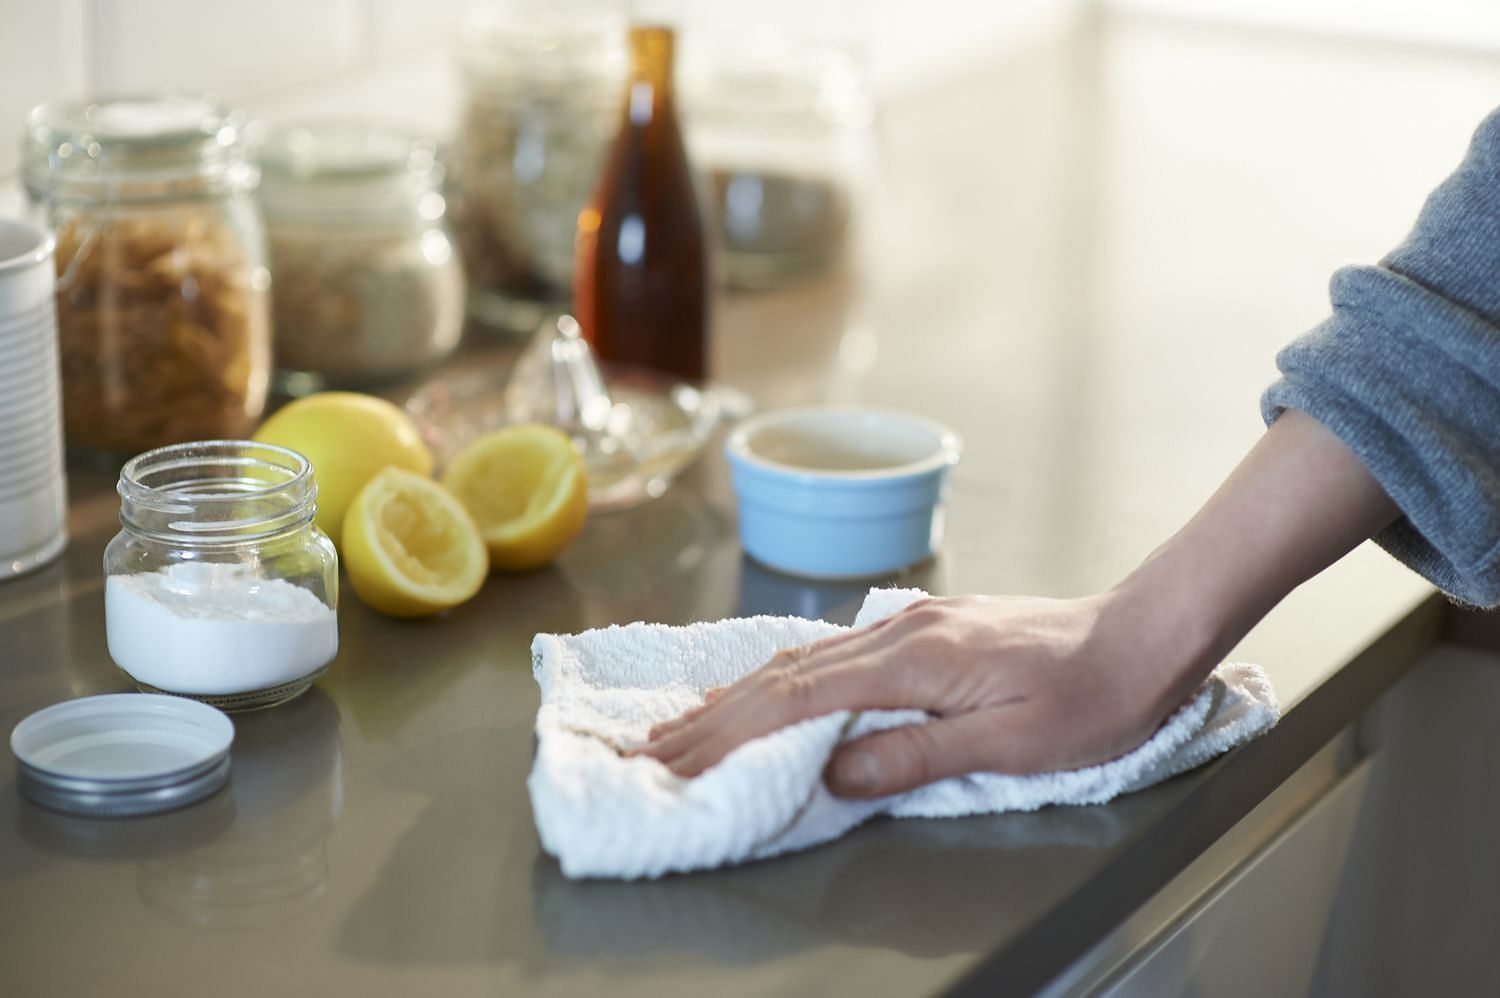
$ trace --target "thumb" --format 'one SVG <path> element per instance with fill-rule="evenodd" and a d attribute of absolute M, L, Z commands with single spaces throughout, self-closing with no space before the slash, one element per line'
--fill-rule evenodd
<path fill-rule="evenodd" d="M 832 756 L 824 774 L 827 785 L 835 796 L 854 799 L 868 799 L 904 792 L 934 781 L 987 768 L 984 762 L 986 743 L 995 741 L 994 718 L 978 714 L 966 714 L 957 717 L 901 727 L 868 735 L 839 747 Z"/>

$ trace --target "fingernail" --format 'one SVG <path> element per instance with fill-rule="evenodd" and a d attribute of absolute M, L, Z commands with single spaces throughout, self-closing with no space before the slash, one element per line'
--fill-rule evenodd
<path fill-rule="evenodd" d="M 878 787 L 880 778 L 880 763 L 875 753 L 865 750 L 854 750 L 842 754 L 836 762 L 832 773 L 835 792 L 846 791 L 856 793 L 866 793 Z"/>

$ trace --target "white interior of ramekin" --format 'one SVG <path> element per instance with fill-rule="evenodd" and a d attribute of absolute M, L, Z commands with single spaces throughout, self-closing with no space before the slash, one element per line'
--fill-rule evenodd
<path fill-rule="evenodd" d="M 801 407 L 768 412 L 745 421 L 731 434 L 726 446 L 736 458 L 746 464 L 785 474 L 853 480 L 899 478 L 926 473 L 957 462 L 962 448 L 958 436 L 939 422 L 912 414 L 877 408 L 825 407 Z"/>

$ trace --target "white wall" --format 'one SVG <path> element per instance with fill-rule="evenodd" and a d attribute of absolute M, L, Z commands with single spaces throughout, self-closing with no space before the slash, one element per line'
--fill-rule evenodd
<path fill-rule="evenodd" d="M 1261 26 L 1379 40 L 1424 43 L 1458 48 L 1492 50 L 1500 46 L 1500 0 L 1102 0 L 1103 6 L 1129 11 L 1168 15 L 1174 17 Z"/>
<path fill-rule="evenodd" d="M 458 93 L 452 55 L 467 0 L 0 0 L 0 179 L 13 174 L 25 112 L 35 104 L 56 97 L 167 89 L 215 92 L 255 113 L 272 117 L 307 112 L 351 111 L 386 117 L 441 134 L 452 120 Z M 960 68 L 967 60 L 993 57 L 1060 22 L 1084 5 L 1085 0 L 925 0 L 918 16 L 905 0 L 681 0 L 679 6 L 690 29 L 731 29 L 750 20 L 848 45 L 868 59 L 877 88 L 888 91 L 912 87 Z"/>
<path fill-rule="evenodd" d="M 123 0 L 0 0 L 0 176 L 12 172 L 26 110 L 40 102 L 63 96 L 171 89 L 216 91 L 234 103 L 318 88 L 404 53 L 455 36 L 465 0 Z"/>

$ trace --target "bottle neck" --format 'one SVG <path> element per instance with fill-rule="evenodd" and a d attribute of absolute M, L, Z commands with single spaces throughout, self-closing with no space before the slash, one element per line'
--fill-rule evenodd
<path fill-rule="evenodd" d="M 661 117 L 672 113 L 673 105 L 674 32 L 670 28 L 654 26 L 637 26 L 630 28 L 631 72 L 627 94 L 626 110 L 629 123 L 637 127 L 645 126 Z"/>

